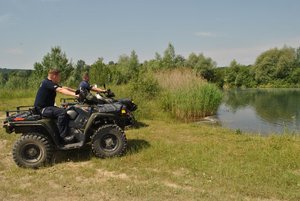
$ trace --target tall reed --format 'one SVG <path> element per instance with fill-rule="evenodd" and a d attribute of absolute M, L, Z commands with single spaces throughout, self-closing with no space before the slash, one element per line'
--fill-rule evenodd
<path fill-rule="evenodd" d="M 177 69 L 177 70 L 162 72 L 157 75 L 160 85 L 165 89 L 162 98 L 162 104 L 165 111 L 169 111 L 176 117 L 185 121 L 194 120 L 210 115 L 213 115 L 217 110 L 221 102 L 222 98 L 222 93 L 214 84 L 210 84 L 194 75 L 191 70 L 183 69 Z"/>

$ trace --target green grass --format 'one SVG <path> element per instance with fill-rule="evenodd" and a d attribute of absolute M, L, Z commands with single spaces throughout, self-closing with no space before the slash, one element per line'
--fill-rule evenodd
<path fill-rule="evenodd" d="M 48 198 L 59 199 L 66 196 L 75 200 L 96 200 L 100 197 L 104 200 L 300 200 L 300 140 L 299 136 L 275 136 L 265 137 L 245 135 L 235 135 L 232 131 L 213 126 L 178 123 L 167 123 L 163 121 L 143 120 L 145 126 L 139 129 L 131 129 L 126 131 L 129 145 L 127 153 L 124 157 L 109 159 L 97 159 L 91 153 L 89 148 L 65 152 L 56 153 L 55 164 L 51 167 L 47 167 L 36 170 L 31 170 L 19 168 L 12 161 L 10 151 L 15 135 L 6 135 L 1 129 L 0 160 L 0 177 L 3 182 L 0 183 L 0 197 L 5 200 L 21 199 L 26 200 L 42 200 Z"/>
<path fill-rule="evenodd" d="M 162 112 L 158 104 L 160 100 L 145 101 L 138 99 L 140 128 L 126 130 L 128 141 L 128 147 L 127 154 L 123 157 L 108 159 L 99 159 L 94 157 L 89 147 L 78 150 L 59 152 L 55 154 L 53 166 L 33 170 L 20 168 L 16 166 L 12 159 L 11 150 L 14 142 L 20 135 L 8 135 L 0 128 L 0 182 L 0 199 L 5 200 L 63 200 L 67 198 L 73 200 L 204 200 L 260 200 L 264 201 L 277 200 L 300 200 L 300 135 L 278 135 L 263 137 L 257 135 L 243 134 L 238 135 L 233 131 L 216 126 L 191 123 L 182 123 L 171 117 L 167 112 Z M 34 97 L 22 98 L 0 99 L 0 107 L 5 109 L 7 103 L 11 108 L 21 104 L 33 103 Z M 127 86 L 111 87 L 119 97 L 128 97 Z"/>
<path fill-rule="evenodd" d="M 31 90 L 17 90 L 1 89 L 0 92 L 0 119 L 1 121 L 1 117 L 4 115 L 4 111 L 9 110 L 15 110 L 17 106 L 22 106 L 33 105 L 33 101 L 34 101 L 33 97 L 35 96 L 36 92 L 37 91 Z"/>
<path fill-rule="evenodd" d="M 28 89 L 15 89 L 17 90 L 9 89 L 1 89 L 0 94 L 0 100 L 6 100 L 20 98 L 29 98 L 35 96 L 36 92 L 36 90 Z"/>

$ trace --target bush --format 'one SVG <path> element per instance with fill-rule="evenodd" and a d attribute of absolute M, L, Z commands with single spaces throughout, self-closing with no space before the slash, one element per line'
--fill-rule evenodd
<path fill-rule="evenodd" d="M 142 73 L 138 76 L 139 77 L 130 82 L 130 88 L 131 94 L 135 96 L 135 98 L 139 98 L 140 97 L 147 100 L 152 99 L 154 99 L 158 94 L 160 90 L 159 84 L 157 80 L 154 77 L 152 73 Z"/>

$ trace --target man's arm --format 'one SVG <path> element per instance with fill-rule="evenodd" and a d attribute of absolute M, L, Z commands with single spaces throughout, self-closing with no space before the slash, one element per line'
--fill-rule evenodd
<path fill-rule="evenodd" d="M 58 87 L 56 90 L 56 92 L 62 93 L 62 94 L 71 96 L 75 97 L 79 97 L 79 95 L 77 95 L 76 96 L 75 91 L 69 90 L 67 86 L 67 88 L 63 87 Z"/>
<path fill-rule="evenodd" d="M 72 92 L 75 92 L 76 90 L 69 87 L 63 86 L 61 87 L 65 89 L 66 89 Z"/>
<path fill-rule="evenodd" d="M 102 89 L 94 87 L 92 87 L 91 90 L 95 92 L 103 93 L 107 91 L 107 90 Z"/>

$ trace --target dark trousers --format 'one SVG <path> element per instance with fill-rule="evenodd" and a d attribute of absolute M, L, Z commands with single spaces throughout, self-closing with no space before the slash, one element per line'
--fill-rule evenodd
<path fill-rule="evenodd" d="M 56 119 L 57 119 L 57 126 L 61 137 L 63 138 L 67 136 L 68 132 L 68 127 L 69 119 L 65 109 L 56 107 L 54 106 L 49 106 L 51 107 L 46 107 L 42 109 L 41 113 L 43 117 L 51 118 Z"/>

